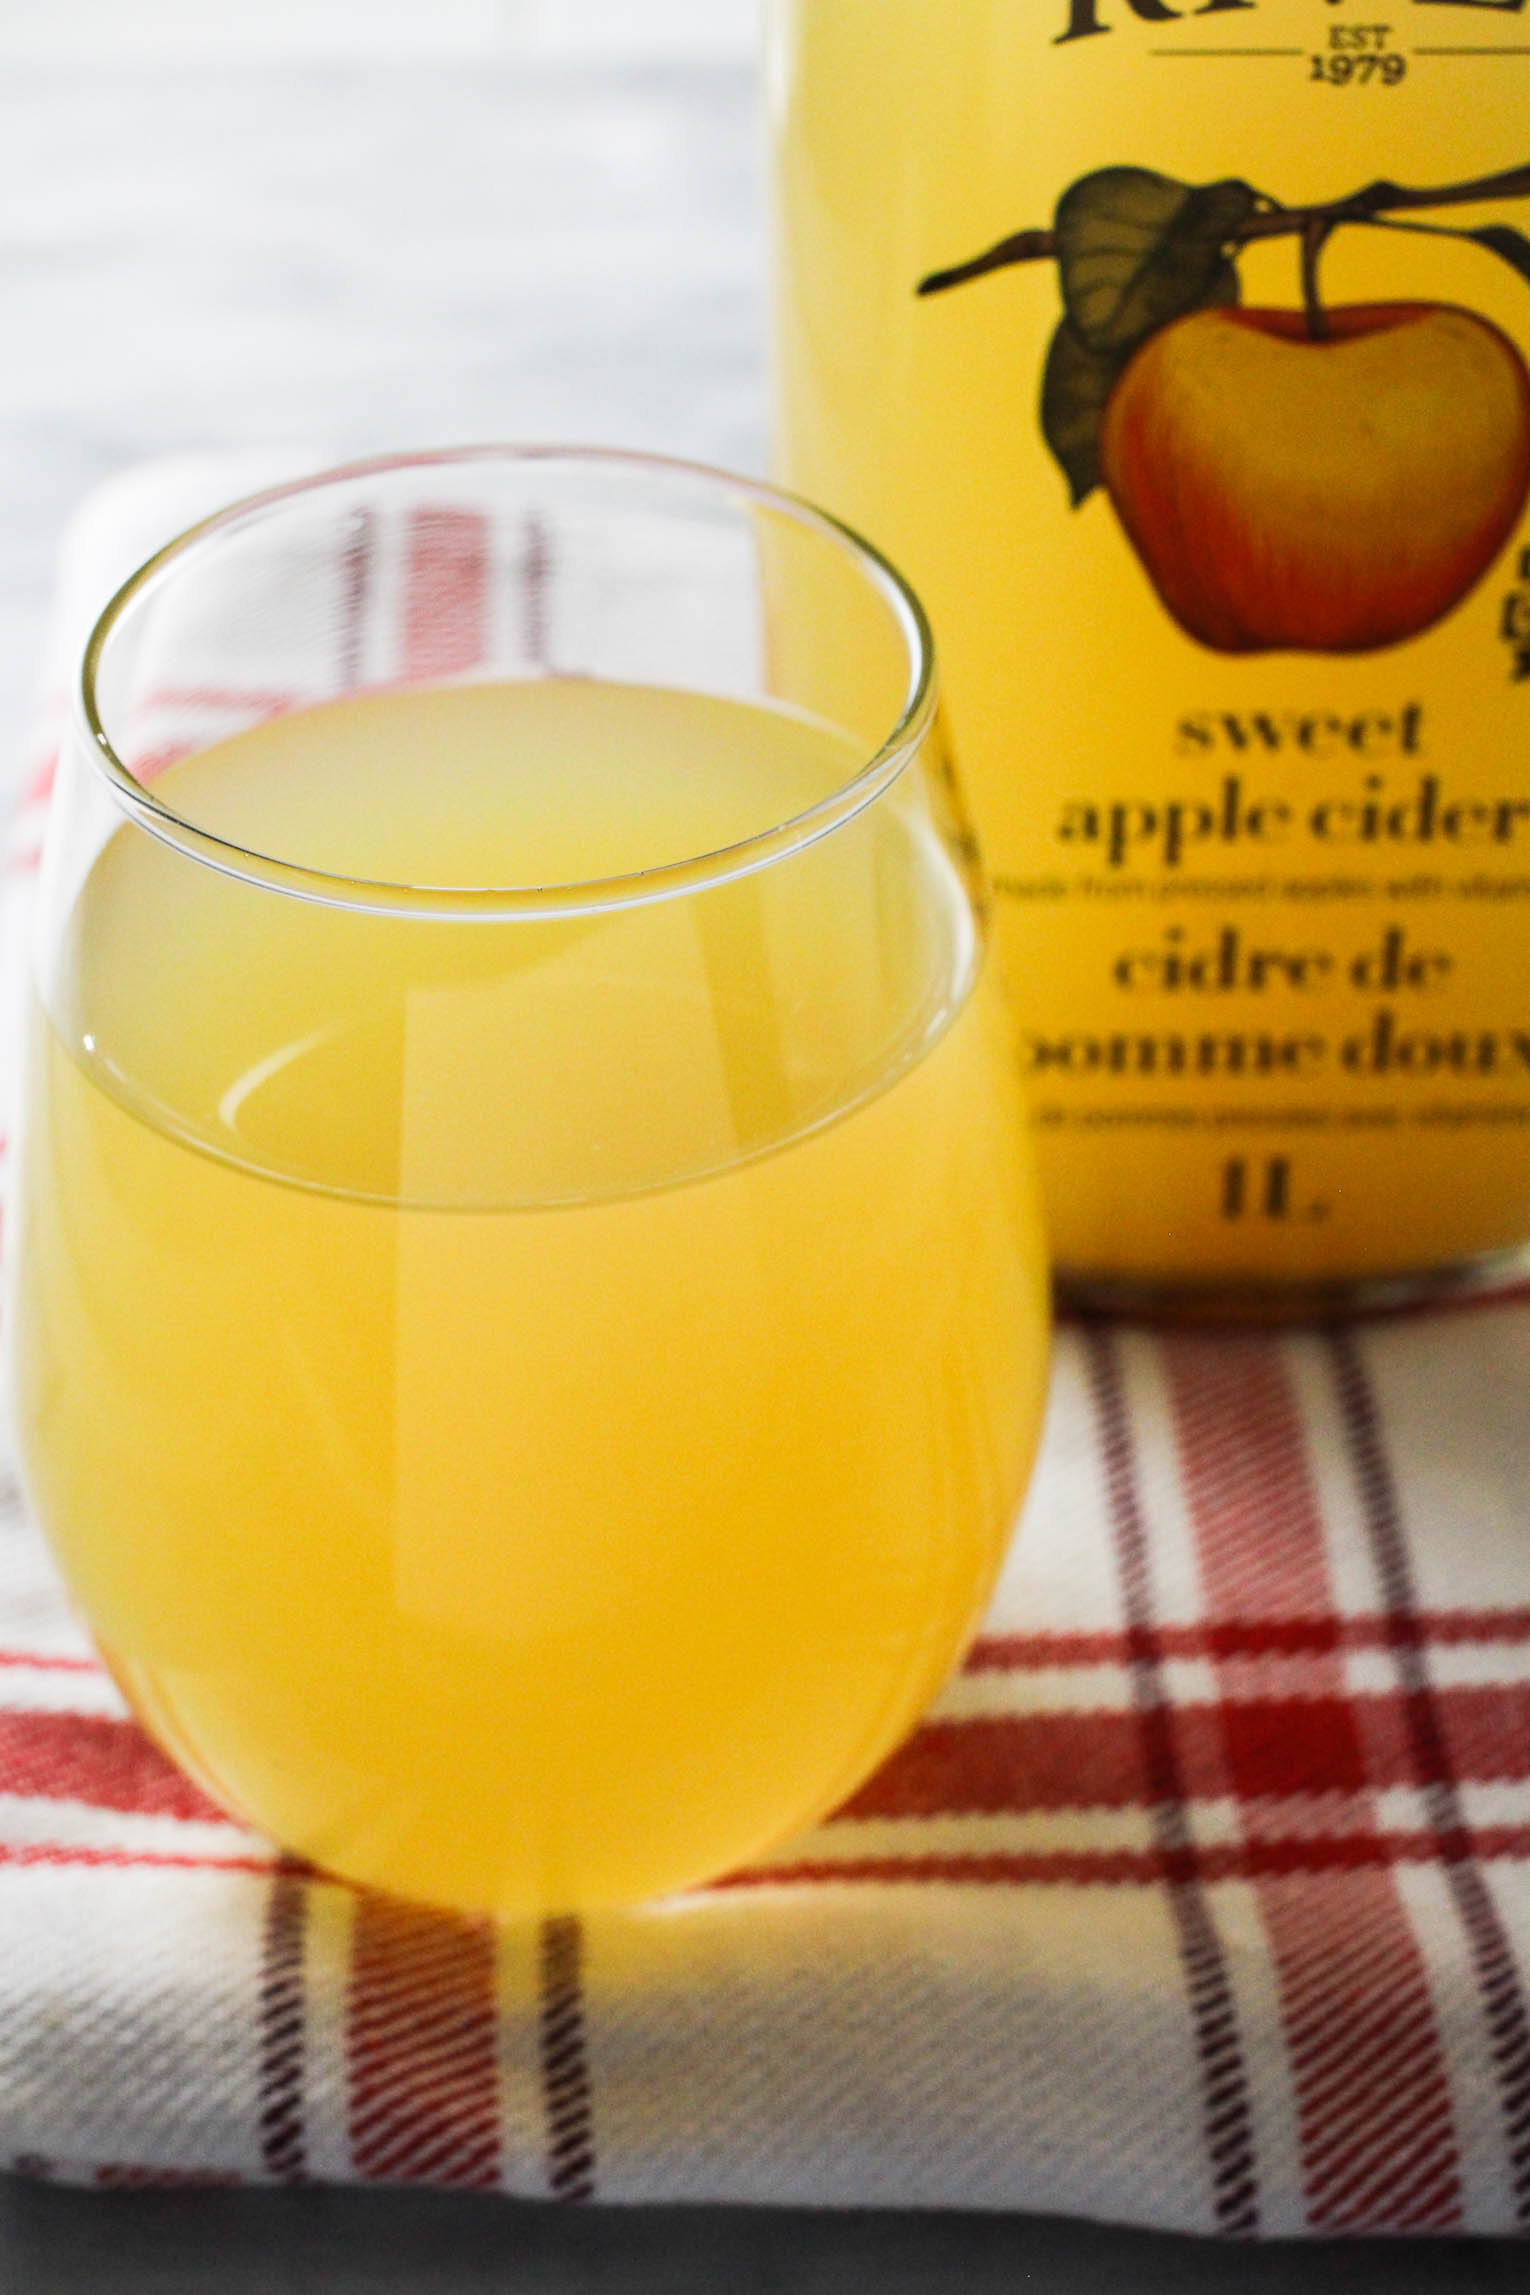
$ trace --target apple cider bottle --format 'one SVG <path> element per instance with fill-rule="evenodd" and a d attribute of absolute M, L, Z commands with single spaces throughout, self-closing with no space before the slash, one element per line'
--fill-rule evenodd
<path fill-rule="evenodd" d="M 1525 1263 L 1530 1217 L 1530 8 L 1523 0 L 774 0 L 769 47 L 775 159 L 778 464 L 784 480 L 864 530 L 913 576 L 937 623 L 953 734 L 995 888 L 999 949 L 1016 1003 L 1062 1293 L 1081 1304 L 1239 1316 L 1326 1310 L 1496 1278 Z"/>

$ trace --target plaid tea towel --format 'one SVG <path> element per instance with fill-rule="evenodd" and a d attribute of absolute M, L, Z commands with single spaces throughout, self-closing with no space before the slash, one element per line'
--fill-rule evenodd
<path fill-rule="evenodd" d="M 1530 2224 L 1530 1298 L 1315 1333 L 1223 1337 L 1064 1329 L 1040 1467 L 990 1614 L 965 1666 L 915 1735 L 831 1821 L 721 1884 L 635 1913 L 521 1931 L 407 1909 L 299 1871 L 208 1803 L 139 1734 L 72 1618 L 12 1481 L 0 1517 L 0 2155 L 28 2171 L 102 2183 L 386 2181 L 585 2199 L 1033 2209 L 1232 2235 L 1515 2230 Z M 274 473 L 213 462 L 140 472 L 89 507 L 66 549 L 61 656 L 118 574 L 195 512 Z M 389 602 L 421 643 L 474 582 L 471 535 L 426 525 Z M 48 740 L 36 756 L 12 856 L 23 887 L 47 800 Z M 7 961 L 14 986 L 23 901 L 11 899 Z"/>

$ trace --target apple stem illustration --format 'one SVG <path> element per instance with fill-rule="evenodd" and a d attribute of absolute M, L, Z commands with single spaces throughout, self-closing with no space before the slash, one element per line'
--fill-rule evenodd
<path fill-rule="evenodd" d="M 1301 235 L 1301 279 L 1304 309 L 1309 337 L 1314 341 L 1327 341 L 1331 332 L 1319 292 L 1318 269 L 1322 250 L 1335 227 L 1332 221 L 1313 215 L 1304 225 Z"/>
<path fill-rule="evenodd" d="M 1286 207 L 1261 195 L 1254 211 L 1228 229 L 1225 242 L 1228 249 L 1279 236 L 1320 232 L 1317 248 L 1338 225 L 1380 222 L 1395 212 L 1530 197 L 1530 164 L 1493 175 L 1441 186 L 1409 187 L 1382 179 L 1334 201 L 1315 205 Z M 930 273 L 918 282 L 917 293 L 923 297 L 939 293 L 1004 267 L 1058 256 L 1059 234 L 1043 226 L 1013 233 L 970 260 Z"/>

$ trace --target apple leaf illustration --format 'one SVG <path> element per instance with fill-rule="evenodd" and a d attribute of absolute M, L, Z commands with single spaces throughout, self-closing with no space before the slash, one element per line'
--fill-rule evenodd
<path fill-rule="evenodd" d="M 1171 321 L 1204 307 L 1237 303 L 1240 283 L 1226 246 L 1261 203 L 1250 186 L 1232 179 L 1197 188 L 1140 168 L 1114 167 L 1083 177 L 1067 190 L 1058 204 L 1053 235 L 1065 314 L 1052 336 L 1042 380 L 1040 420 L 1046 442 L 1066 478 L 1076 508 L 1100 482 L 1099 435 L 1106 404 L 1124 364 L 1145 339 Z"/>
<path fill-rule="evenodd" d="M 1135 201 L 1138 222 L 1154 204 L 1165 221 L 1153 246 L 1162 254 L 1167 230 L 1177 258 L 1164 264 L 1139 242 L 1130 242 L 1131 273 L 1124 258 L 1129 243 L 1121 221 L 1126 199 L 1111 197 L 1112 222 L 1106 227 L 1104 202 L 1087 216 L 1074 241 L 1082 247 L 1077 299 L 1093 321 L 1093 335 L 1086 333 L 1071 307 L 1053 332 L 1043 373 L 1040 412 L 1043 437 L 1068 482 L 1072 507 L 1077 508 L 1100 483 L 1100 429 L 1110 392 L 1133 351 L 1157 328 L 1196 309 L 1236 304 L 1241 287 L 1235 265 L 1222 253 L 1222 236 L 1204 241 L 1213 259 L 1204 261 L 1199 248 L 1189 255 L 1193 234 L 1175 238 L 1175 220 L 1203 196 L 1140 170 L 1106 170 L 1111 178 L 1132 177 L 1154 189 Z M 1066 283 L 1068 258 L 1062 253 L 1063 225 L 1059 208 L 1059 261 Z M 1195 210 L 1203 220 L 1213 213 L 1206 201 Z M 1159 190 L 1174 194 L 1172 203 L 1157 198 Z"/>
<path fill-rule="evenodd" d="M 1065 317 L 1053 332 L 1043 373 L 1040 416 L 1045 441 L 1068 481 L 1072 506 L 1076 509 L 1101 482 L 1099 439 L 1105 406 L 1125 361 L 1120 356 L 1092 351 Z"/>
<path fill-rule="evenodd" d="M 1263 202 L 1251 186 L 1234 178 L 1196 187 L 1135 167 L 1111 167 L 1083 177 L 1065 191 L 1055 212 L 1054 237 L 1064 308 L 1080 340 L 1090 351 L 1123 358 L 1161 327 L 1193 311 L 1228 300 L 1228 248 Z"/>

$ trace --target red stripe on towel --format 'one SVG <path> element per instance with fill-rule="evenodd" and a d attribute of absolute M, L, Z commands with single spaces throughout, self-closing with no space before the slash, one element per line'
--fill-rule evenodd
<path fill-rule="evenodd" d="M 1258 1881 L 1278 1876 L 1344 1873 L 1439 1863 L 1442 1843 L 1433 1831 L 1292 1838 L 1261 1843 L 1112 1850 L 920 1854 L 912 1842 L 906 1852 L 863 1857 L 805 1858 L 786 1863 L 743 1868 L 709 1885 L 730 1891 L 808 1882 L 830 1884 L 922 1884 L 997 1887 L 1147 1887 L 1193 1880 L 1202 1884 Z M 1471 1828 L 1455 1848 L 1482 1861 L 1530 1861 L 1530 1826 Z"/>
<path fill-rule="evenodd" d="M 1422 1611 L 1407 1619 L 1385 1614 L 1308 1616 L 1293 1618 L 1233 1618 L 1122 1631 L 987 1635 L 978 1637 L 968 1652 L 964 1670 L 970 1673 L 1077 1669 L 1109 1664 L 1126 1665 L 1145 1658 L 1157 1661 L 1306 1656 L 1341 1650 L 1385 1650 L 1414 1640 L 1437 1647 L 1522 1645 L 1530 1642 L 1530 1607 L 1489 1610 Z"/>
<path fill-rule="evenodd" d="M 1295 2092 L 1308 2220 L 1317 2233 L 1449 2230 L 1462 2220 L 1459 2167 L 1447 2069 L 1422 1954 L 1392 1869 L 1367 1863 L 1342 1873 L 1260 1874 L 1255 1883 L 1272 1950 Z M 1300 1416 L 1278 1340 L 1221 1336 L 1168 1338 L 1163 1354 L 1206 1611 L 1213 1615 L 1327 1618 L 1335 1605 L 1320 1509 L 1303 1445 Z M 1290 1759 L 1303 1758 L 1306 1778 L 1331 1776 L 1348 1804 L 1334 1828 L 1368 1829 L 1368 1785 L 1409 1780 L 1413 1766 L 1404 1732 L 1384 1779 L 1372 1769 L 1377 1733 L 1362 1726 L 1366 1702 L 1396 1723 L 1400 1700 L 1349 1701 L 1338 1655 L 1328 1658 L 1328 1697 L 1304 1711 L 1321 1723 L 1288 1749 L 1264 1712 L 1230 1702 L 1222 1710 L 1227 1787 L 1241 1802 L 1245 1835 L 1254 1844 L 1271 1838 L 1270 1786 L 1283 1775 L 1298 1790 Z"/>
<path fill-rule="evenodd" d="M 114 1717 L 43 1711 L 0 1713 L 0 1793 L 25 1797 L 74 1801 L 98 1809 L 192 1821 L 228 1822 L 227 1814 L 175 1768 L 135 1723 Z"/>
<path fill-rule="evenodd" d="M 482 665 L 487 651 L 488 527 L 482 514 L 448 507 L 422 507 L 413 513 L 409 532 L 401 666 L 405 679 L 435 679 L 461 674 Z"/>
<path fill-rule="evenodd" d="M 355 2168 L 364 2179 L 490 2190 L 498 2183 L 499 2129 L 495 1935 L 491 1924 L 426 1910 L 365 1893 L 357 1898 L 348 2007 L 349 2134 Z"/>

